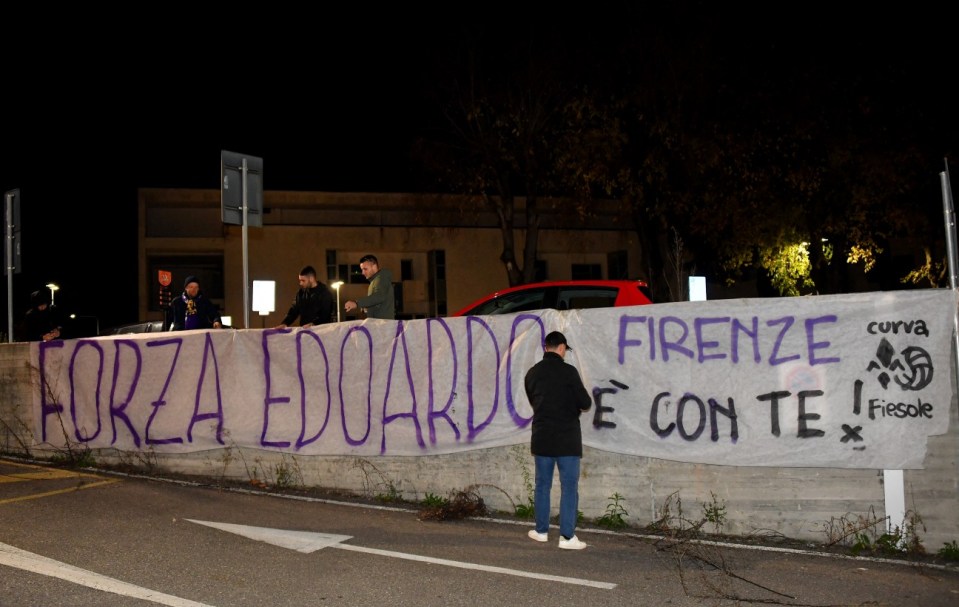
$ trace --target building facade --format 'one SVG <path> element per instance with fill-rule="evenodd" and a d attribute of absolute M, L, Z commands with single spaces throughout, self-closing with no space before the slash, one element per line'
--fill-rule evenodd
<path fill-rule="evenodd" d="M 172 273 L 170 288 L 174 296 L 180 293 L 186 276 L 198 276 L 204 291 L 232 321 L 232 326 L 244 329 L 244 256 L 249 281 L 275 281 L 275 310 L 265 315 L 250 311 L 250 328 L 272 327 L 281 322 L 297 289 L 297 274 L 304 265 L 315 266 L 319 280 L 329 285 L 341 280 L 340 302 L 366 295 L 367 283 L 359 272 L 359 259 L 368 252 L 377 256 L 382 267 L 391 269 L 396 283 L 397 317 L 403 319 L 444 316 L 493 291 L 509 286 L 501 258 L 503 239 L 496 215 L 480 197 L 436 195 L 264 191 L 262 227 L 247 226 L 245 257 L 242 226 L 222 222 L 220 190 L 140 189 L 138 193 L 139 217 L 139 313 L 142 320 L 162 320 L 159 272 Z M 542 201 L 537 278 L 545 280 L 580 278 L 646 278 L 639 274 L 641 249 L 629 219 L 614 202 L 596 202 L 591 216 L 584 218 L 561 200 Z M 520 199 L 515 237 L 517 256 L 521 258 L 524 239 L 524 201 Z"/>

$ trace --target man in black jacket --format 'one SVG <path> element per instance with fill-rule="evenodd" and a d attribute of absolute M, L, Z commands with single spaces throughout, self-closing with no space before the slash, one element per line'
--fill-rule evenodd
<path fill-rule="evenodd" d="M 563 333 L 555 331 L 545 336 L 543 359 L 529 369 L 524 380 L 526 393 L 533 410 L 531 448 L 535 463 L 535 479 L 534 502 L 535 529 L 529 531 L 528 536 L 535 541 L 548 542 L 550 510 L 550 496 L 554 469 L 558 468 L 561 487 L 559 521 L 560 535 L 558 548 L 578 550 L 588 546 L 574 535 L 578 512 L 578 484 L 582 451 L 582 436 L 579 418 L 581 413 L 589 409 L 592 401 L 576 368 L 564 362 L 565 354 L 570 348 Z"/>
<path fill-rule="evenodd" d="M 308 265 L 300 271 L 298 278 L 300 288 L 295 295 L 292 305 L 281 323 L 275 328 L 287 328 L 299 317 L 301 326 L 305 328 L 331 322 L 334 304 L 334 299 L 332 293 L 327 285 L 317 281 L 315 269 Z"/>
<path fill-rule="evenodd" d="M 56 313 L 51 303 L 51 296 L 47 290 L 41 289 L 31 293 L 31 307 L 26 313 L 23 323 L 23 338 L 27 341 L 48 341 L 59 338 L 60 334 Z"/>

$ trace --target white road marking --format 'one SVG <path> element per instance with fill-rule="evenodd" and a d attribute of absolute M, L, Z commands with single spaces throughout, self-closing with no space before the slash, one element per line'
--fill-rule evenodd
<path fill-rule="evenodd" d="M 4 544 L 0 542 L 0 564 L 56 578 L 98 590 L 148 601 L 171 607 L 213 607 L 213 606 L 144 588 L 85 570 Z"/>
<path fill-rule="evenodd" d="M 341 542 L 351 539 L 351 536 L 287 530 L 257 527 L 234 524 L 185 519 L 187 521 L 219 529 L 255 540 L 304 553 L 310 553 L 323 548 L 333 546 Z"/>
<path fill-rule="evenodd" d="M 373 554 L 454 567 L 477 570 L 523 577 L 605 589 L 614 589 L 617 584 L 582 579 L 529 572 L 518 570 L 436 558 L 363 547 L 341 544 L 332 547 L 340 549 Z"/>
<path fill-rule="evenodd" d="M 327 547 L 447 566 L 516 576 L 604 589 L 614 589 L 616 584 L 583 579 L 528 572 L 519 570 L 444 559 L 344 544 L 352 536 L 286 530 L 185 519 L 191 522 L 223 530 L 255 540 L 305 553 L 309 553 Z"/>

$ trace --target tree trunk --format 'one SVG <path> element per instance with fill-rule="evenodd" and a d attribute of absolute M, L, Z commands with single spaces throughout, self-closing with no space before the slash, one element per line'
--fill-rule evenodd
<path fill-rule="evenodd" d="M 523 279 L 524 283 L 534 282 L 536 278 L 536 263 L 538 252 L 538 241 L 540 218 L 538 210 L 538 198 L 534 196 L 527 196 L 526 201 L 526 224 L 524 250 L 524 256 Z"/>
<path fill-rule="evenodd" d="M 509 286 L 514 286 L 522 283 L 523 275 L 522 269 L 517 266 L 514 229 L 515 199 L 511 194 L 504 196 L 487 196 L 487 200 L 497 213 L 503 243 L 503 247 L 500 257 L 506 271 Z"/>

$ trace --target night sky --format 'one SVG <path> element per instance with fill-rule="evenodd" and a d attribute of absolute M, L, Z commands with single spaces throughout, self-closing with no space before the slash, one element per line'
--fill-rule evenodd
<path fill-rule="evenodd" d="M 871 95 L 899 108 L 899 128 L 911 129 L 937 162 L 928 169 L 934 183 L 948 153 L 959 150 L 958 102 L 954 101 L 959 65 L 945 15 L 913 2 L 910 15 L 883 13 L 871 2 L 858 12 L 844 3 L 807 3 L 734 13 L 700 1 L 648 4 L 613 2 L 589 7 L 589 12 L 501 8 L 494 4 L 460 5 L 456 16 L 416 9 L 388 14 L 369 11 L 311 17 L 297 14 L 232 16 L 217 20 L 162 14 L 129 28 L 72 25 L 70 15 L 59 14 L 56 25 L 38 22 L 25 25 L 6 46 L 2 60 L 5 75 L 0 188 L 22 190 L 22 273 L 14 276 L 14 320 L 24 312 L 30 292 L 53 280 L 63 287 L 55 296 L 62 311 L 100 317 L 101 327 L 136 321 L 136 191 L 138 187 L 219 188 L 219 151 L 230 150 L 263 157 L 265 190 L 418 192 L 423 184 L 409 155 L 414 139 L 438 119 L 433 100 L 442 73 L 469 46 L 506 56 L 520 49 L 551 53 L 574 74 L 588 73 L 592 61 L 607 62 L 615 41 L 654 36 L 680 50 L 708 46 L 704 61 L 677 78 L 693 78 L 713 70 L 727 70 L 737 80 L 787 78 L 813 87 L 818 73 L 847 74 L 850 79 L 870 79 Z M 811 95 L 816 104 L 855 102 L 832 90 Z M 6 331 L 7 308 L 5 296 L 0 304 Z M 656 62 L 653 55 L 632 61 Z"/>

